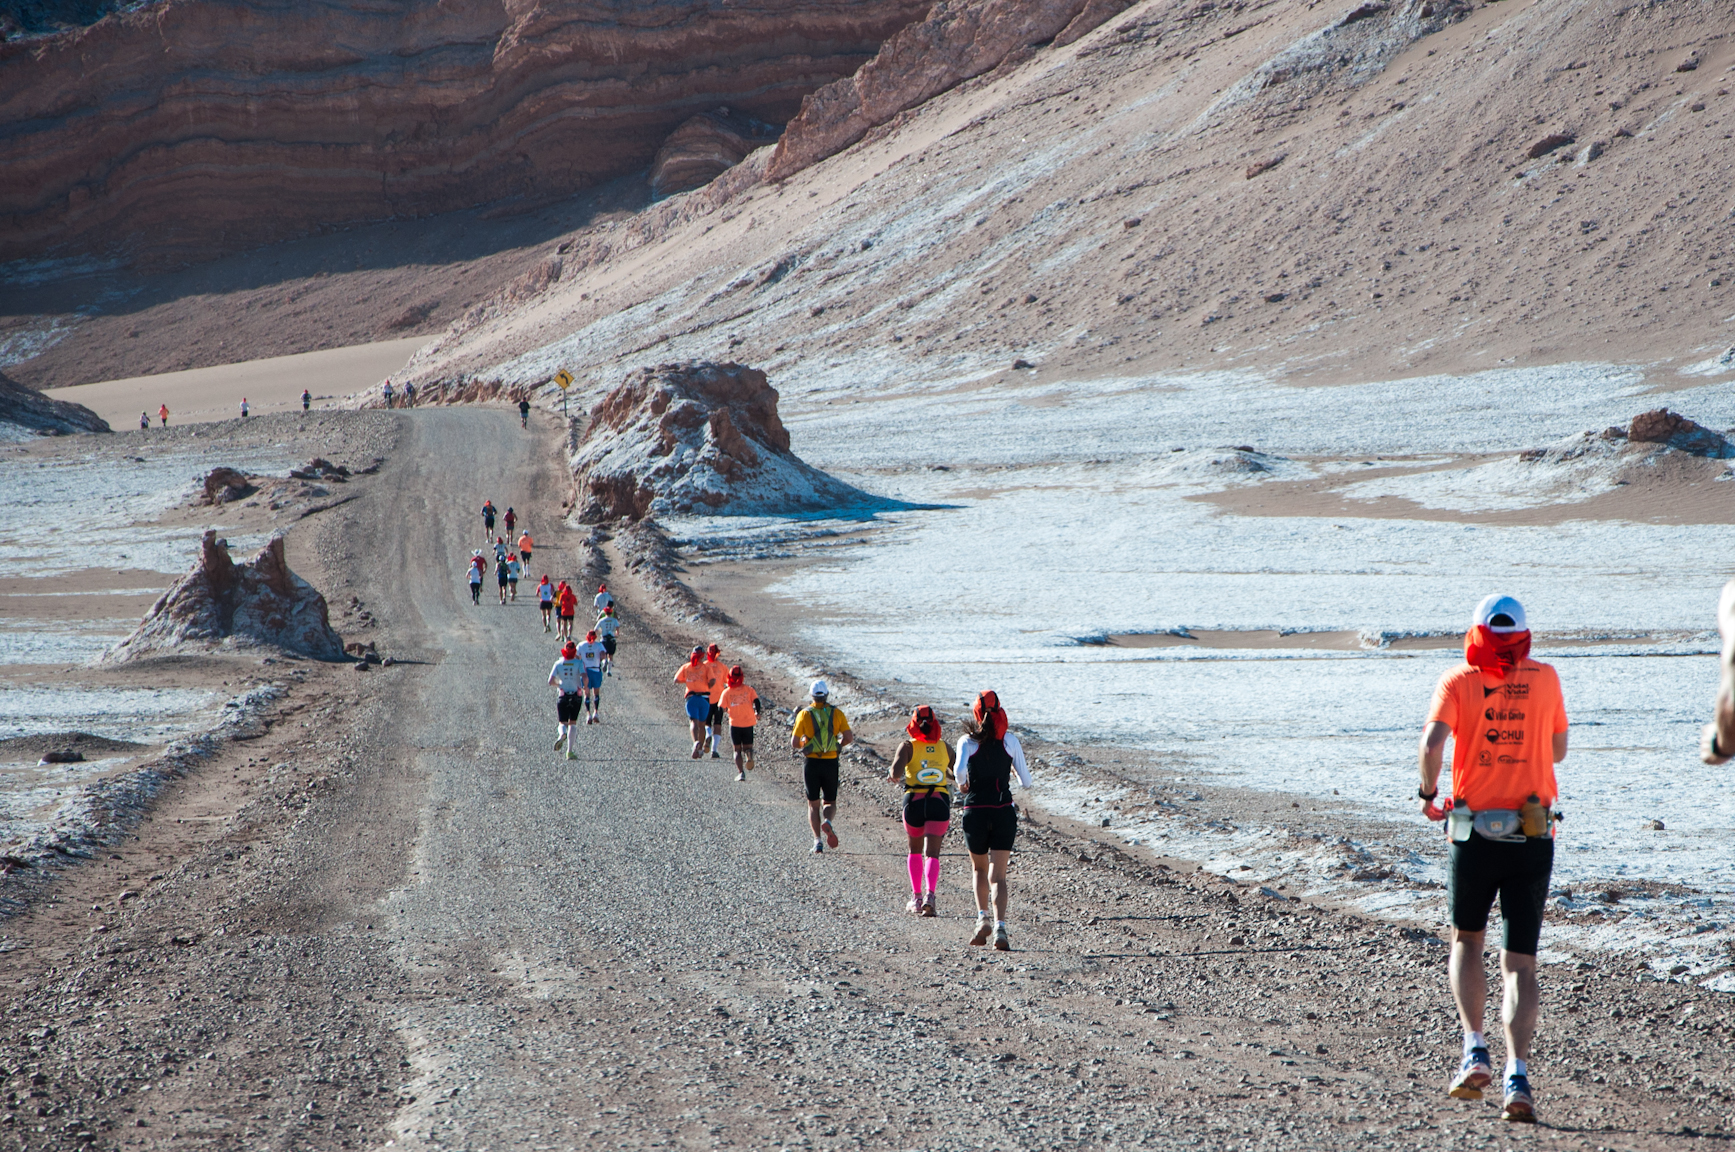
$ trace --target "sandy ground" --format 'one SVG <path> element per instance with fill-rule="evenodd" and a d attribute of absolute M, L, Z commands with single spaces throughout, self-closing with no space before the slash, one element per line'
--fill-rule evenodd
<path fill-rule="evenodd" d="M 171 424 L 237 419 L 240 401 L 247 399 L 251 416 L 300 410 L 302 390 L 310 390 L 317 405 L 378 385 L 403 365 L 425 339 L 415 337 L 117 380 L 110 380 L 47 391 L 54 398 L 79 403 L 97 412 L 116 430 L 135 428 L 140 414 L 148 412 L 152 428 L 161 428 L 159 408 L 167 404 Z"/>
<path fill-rule="evenodd" d="M 36 888 L 35 910 L 5 922 L 0 974 L 10 1005 L 4 1139 L 18 1147 L 496 1146 L 1123 1147 L 1505 1146 L 1513 1137 L 1488 1106 L 1446 1100 L 1442 1086 L 1457 1053 L 1438 938 L 1193 870 L 1192 864 L 1108 843 L 1102 829 L 1048 815 L 1032 792 L 1014 865 L 1013 952 L 984 954 L 965 945 L 970 917 L 961 858 L 948 845 L 939 920 L 907 918 L 893 793 L 879 777 L 899 723 L 896 705 L 859 709 L 866 745 L 845 764 L 839 852 L 809 855 L 793 763 L 778 753 L 771 721 L 753 780 L 737 785 L 721 762 L 686 760 L 669 675 L 692 632 L 661 620 L 636 579 L 613 572 L 627 618 L 619 674 L 605 686 L 605 726 L 583 730 L 578 762 L 549 753 L 548 643 L 530 606 L 470 605 L 459 575 L 479 491 L 552 521 L 565 485 L 551 462 L 556 429 L 523 435 L 507 413 L 443 410 L 409 414 L 409 437 L 369 493 L 293 530 L 290 560 L 338 600 L 355 597 L 378 621 L 368 638 L 411 663 L 370 673 L 302 666 L 281 680 L 287 689 L 258 738 L 234 743 L 169 792 L 126 842 Z M 1546 1121 L 1525 1140 L 1559 1148 L 1680 1148 L 1720 1142 L 1735 1125 L 1726 998 L 1590 953 L 1545 975 L 1548 1014 L 1532 1066 Z M 780 705 L 798 693 L 770 658 L 748 660 L 751 679 Z M 577 536 L 543 528 L 545 554 L 577 578 Z M 1095 748 L 1102 769 L 1130 772 L 1145 754 Z M 853 701 L 897 688 L 843 682 Z"/>

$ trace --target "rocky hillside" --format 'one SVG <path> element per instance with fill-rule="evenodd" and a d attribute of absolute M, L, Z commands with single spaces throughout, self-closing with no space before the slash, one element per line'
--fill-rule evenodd
<path fill-rule="evenodd" d="M 940 6 L 851 77 L 813 95 L 774 150 L 764 148 L 705 187 L 562 238 L 514 289 L 471 311 L 411 366 L 425 381 L 476 374 L 539 385 L 562 365 L 584 372 L 595 396 L 629 369 L 673 358 L 745 359 L 806 393 L 995 381 L 1003 384 L 1226 367 L 1316 382 L 1568 360 L 1644 361 L 1652 372 L 1735 373 L 1735 253 L 1729 189 L 1735 186 L 1735 23 L 1727 0 L 1638 5 L 1616 0 L 1537 0 L 1473 6 L 1460 0 L 1251 0 L 1055 6 L 1055 0 L 967 0 Z"/>
<path fill-rule="evenodd" d="M 565 197 L 608 178 L 645 168 L 676 125 L 720 105 L 781 125 L 813 89 L 852 73 L 888 36 L 926 11 L 926 0 L 680 0 L 535 0 L 517 5 L 494 0 L 389 0 L 369 5 L 199 0 L 129 6 L 86 27 L 0 45 L 0 261 L 73 250 L 124 251 L 155 262 L 205 256 L 360 220 L 421 215 L 501 201 L 529 204 Z"/>

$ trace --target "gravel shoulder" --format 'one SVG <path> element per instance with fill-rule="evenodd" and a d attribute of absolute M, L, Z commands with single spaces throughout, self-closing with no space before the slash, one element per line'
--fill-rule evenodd
<path fill-rule="evenodd" d="M 336 603 L 355 597 L 375 623 L 363 636 L 406 663 L 361 674 L 342 666 L 312 669 L 280 702 L 264 737 L 229 749 L 170 790 L 124 846 L 67 871 L 33 910 L 5 923 L 2 1147 L 804 1147 L 1435 1146 L 1720 1147 L 1735 1127 L 1727 997 L 1655 980 L 1610 958 L 1545 971 L 1545 1020 L 1532 1066 L 1545 1124 L 1521 1134 L 1442 1091 L 1458 1045 L 1436 936 L 1262 893 L 1171 860 L 1134 855 L 1031 804 L 1014 862 L 1013 952 L 967 948 L 972 911 L 961 841 L 948 840 L 939 919 L 904 916 L 904 849 L 890 789 L 870 748 L 846 765 L 838 853 L 809 854 L 797 772 L 774 721 L 763 723 L 761 768 L 743 785 L 720 762 L 687 760 L 671 675 L 692 632 L 656 607 L 662 594 L 621 571 L 610 575 L 626 616 L 619 673 L 605 685 L 605 724 L 582 729 L 578 761 L 554 757 L 550 645 L 531 603 L 471 605 L 460 579 L 483 495 L 524 512 L 540 546 L 535 568 L 577 579 L 598 554 L 558 521 L 568 492 L 551 423 L 524 434 L 506 410 L 452 409 L 411 413 L 402 439 L 364 495 L 293 530 L 292 561 Z M 767 659 L 748 666 L 774 696 L 788 696 Z"/>

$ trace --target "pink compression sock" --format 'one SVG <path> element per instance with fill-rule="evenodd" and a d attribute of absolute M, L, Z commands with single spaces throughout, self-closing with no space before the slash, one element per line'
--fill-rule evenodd
<path fill-rule="evenodd" d="M 937 892 L 937 881 L 940 869 L 940 858 L 926 858 L 925 865 L 927 891 L 931 894 Z"/>
<path fill-rule="evenodd" d="M 918 853 L 911 853 L 908 857 L 908 871 L 913 893 L 917 898 L 922 894 L 923 856 Z"/>

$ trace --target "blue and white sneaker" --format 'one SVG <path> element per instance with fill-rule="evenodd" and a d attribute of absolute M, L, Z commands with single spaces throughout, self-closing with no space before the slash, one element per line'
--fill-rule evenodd
<path fill-rule="evenodd" d="M 1479 1100 L 1483 1098 L 1483 1090 L 1493 1081 L 1493 1071 L 1487 1047 L 1474 1047 L 1465 1055 L 1458 1075 L 1449 1088 L 1448 1095 L 1456 1099 Z"/>
<path fill-rule="evenodd" d="M 1536 1120 L 1533 1096 L 1526 1076 L 1516 1074 L 1507 1077 L 1505 1084 L 1505 1096 L 1501 1119 L 1510 1122 L 1535 1124 Z"/>

